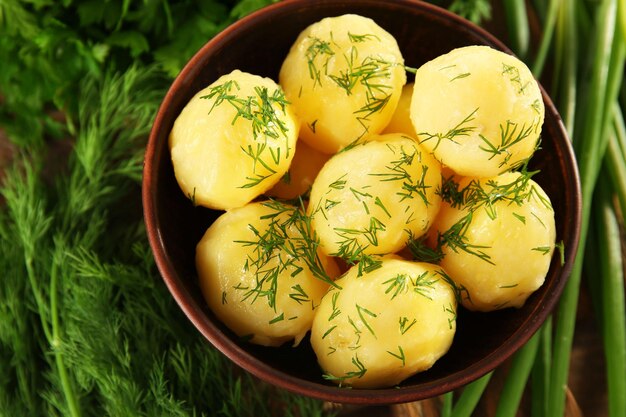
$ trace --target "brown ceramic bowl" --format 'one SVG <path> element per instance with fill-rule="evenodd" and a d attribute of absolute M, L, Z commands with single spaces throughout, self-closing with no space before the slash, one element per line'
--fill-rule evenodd
<path fill-rule="evenodd" d="M 561 264 L 558 253 L 554 256 L 545 284 L 531 296 L 524 307 L 485 314 L 460 311 L 456 335 L 451 350 L 430 369 L 402 382 L 398 387 L 372 390 L 339 388 L 322 379 L 314 354 L 306 340 L 298 347 L 268 348 L 244 343 L 220 323 L 207 307 L 200 292 L 194 264 L 195 245 L 219 213 L 202 208 L 195 208 L 180 190 L 174 177 L 168 146 L 168 135 L 179 112 L 195 93 L 225 73 L 238 69 L 276 79 L 282 62 L 295 38 L 306 26 L 325 17 L 354 13 L 372 18 L 397 39 L 408 66 L 417 67 L 429 60 L 456 47 L 475 44 L 487 45 L 508 52 L 507 48 L 487 32 L 444 10 L 425 3 L 411 0 L 382 1 L 376 0 L 327 0 L 313 1 L 287 0 L 265 8 L 233 24 L 211 40 L 192 58 L 172 84 L 159 110 L 150 136 L 145 159 L 143 190 L 144 211 L 149 240 L 159 269 L 167 286 L 185 314 L 208 341 L 239 366 L 271 384 L 304 395 L 335 402 L 370 404 L 387 404 L 417 400 L 441 394 L 471 382 L 495 368 L 525 343 L 540 326 L 557 302 L 571 269 L 578 242 L 580 219 L 580 195 L 578 175 L 574 157 L 559 115 L 548 96 L 544 93 L 546 112 L 541 150 L 532 158 L 532 168 L 542 170 L 535 178 L 551 197 L 556 214 L 557 241 L 563 241 L 565 263 Z"/>

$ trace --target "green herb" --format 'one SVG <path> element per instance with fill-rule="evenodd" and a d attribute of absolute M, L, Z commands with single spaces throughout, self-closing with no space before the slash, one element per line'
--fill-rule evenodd
<path fill-rule="evenodd" d="M 399 321 L 400 331 L 403 335 L 417 322 L 414 318 L 409 324 L 409 320 L 408 318 L 403 316 L 404 317 L 400 317 Z"/>
<path fill-rule="evenodd" d="M 360 43 L 372 40 L 375 40 L 380 42 L 380 38 L 377 36 L 373 34 L 365 34 L 359 35 L 348 32 L 348 36 L 351 42 L 354 43 Z"/>
<path fill-rule="evenodd" d="M 377 316 L 378 315 L 365 308 L 357 304 L 355 304 L 356 309 L 358 315 L 361 320 L 361 321 L 371 334 L 376 338 L 376 335 L 374 331 L 367 320 L 365 316 L 366 315 L 372 318 L 376 318 Z"/>
<path fill-rule="evenodd" d="M 398 345 L 398 353 L 390 352 L 392 351 L 387 351 L 390 355 L 398 359 L 402 362 L 402 367 L 404 367 L 406 363 L 406 360 L 404 352 L 401 346 Z"/>
<path fill-rule="evenodd" d="M 385 295 L 386 294 L 392 293 L 391 300 L 392 300 L 401 293 L 406 293 L 407 287 L 408 275 L 400 273 L 393 277 L 383 282 L 382 285 L 388 285 L 385 291 Z"/>
<path fill-rule="evenodd" d="M 289 158 L 291 149 L 288 143 L 287 128 L 285 121 L 281 118 L 280 113 L 285 114 L 288 103 L 281 89 L 276 89 L 270 94 L 267 88 L 258 86 L 254 88 L 256 95 L 243 98 L 238 96 L 235 90 L 241 89 L 235 80 L 229 80 L 222 84 L 211 87 L 209 93 L 200 97 L 202 99 L 213 100 L 209 114 L 217 107 L 226 102 L 232 106 L 237 111 L 231 123 L 234 124 L 241 118 L 251 123 L 253 138 L 257 146 L 249 145 L 241 148 L 245 155 L 252 159 L 254 177 L 246 177 L 247 182 L 239 187 L 244 188 L 251 188 L 276 174 L 275 167 L 281 163 L 281 147 L 275 148 L 268 146 L 268 138 L 277 139 L 281 137 L 285 139 L 285 158 Z M 269 152 L 271 160 L 268 159 L 267 153 Z M 260 169 L 263 173 L 256 172 Z"/>
<path fill-rule="evenodd" d="M 527 127 L 524 123 L 520 128 L 518 123 L 507 120 L 506 125 L 501 124 L 499 125 L 500 133 L 499 143 L 493 143 L 483 135 L 479 135 L 480 139 L 484 142 L 484 146 L 478 147 L 491 155 L 489 159 L 504 153 L 505 157 L 499 165 L 500 168 L 508 164 L 512 155 L 509 151 L 510 148 L 536 133 L 539 127 L 539 120 L 528 126 Z"/>
<path fill-rule="evenodd" d="M 327 380 L 338 381 L 340 382 L 340 387 L 342 382 L 348 379 L 358 378 L 362 378 L 366 374 L 367 370 L 363 364 L 359 359 L 356 354 L 352 359 L 352 363 L 356 369 L 355 370 L 346 372 L 345 374 L 340 376 L 336 376 L 329 374 L 324 374 L 323 378 Z"/>
<path fill-rule="evenodd" d="M 281 276 L 289 273 L 293 278 L 303 271 L 304 267 L 308 268 L 315 277 L 333 286 L 338 285 L 327 275 L 318 251 L 319 245 L 319 239 L 312 229 L 310 217 L 305 214 L 303 208 L 292 206 L 276 200 L 269 200 L 261 204 L 270 210 L 269 213 L 261 216 L 260 220 L 265 223 L 262 232 L 253 223 L 247 226 L 254 236 L 249 240 L 236 240 L 235 242 L 248 249 L 248 255 L 243 268 L 254 273 L 255 283 L 252 287 L 242 286 L 235 287 L 235 289 L 244 291 L 243 300 L 252 303 L 263 297 L 270 307 L 276 311 L 276 297 Z M 303 300 L 308 298 L 300 286 L 290 287 L 296 291 L 289 296 L 299 303 Z"/>
<path fill-rule="evenodd" d="M 331 47 L 331 43 L 316 37 L 309 37 L 309 41 L 310 43 L 306 51 L 305 56 L 307 60 L 310 78 L 314 81 L 313 86 L 322 85 L 322 73 L 316 61 L 319 55 L 323 60 L 321 67 L 324 69 L 324 75 L 327 75 L 327 66 L 330 58 L 336 54 Z"/>
<path fill-rule="evenodd" d="M 468 136 L 477 128 L 470 123 L 475 119 L 475 116 L 479 109 L 476 108 L 455 126 L 451 129 L 444 133 L 443 132 L 439 133 L 419 132 L 418 134 L 419 144 L 434 139 L 436 143 L 432 150 L 436 149 L 444 139 L 458 144 L 457 138 Z"/>

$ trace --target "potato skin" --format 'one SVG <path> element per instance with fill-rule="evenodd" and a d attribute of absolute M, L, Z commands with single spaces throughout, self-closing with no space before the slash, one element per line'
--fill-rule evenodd
<path fill-rule="evenodd" d="M 375 388 L 392 386 L 416 373 L 428 369 L 447 352 L 452 343 L 456 329 L 456 296 L 442 269 L 435 265 L 390 258 L 385 258 L 380 268 L 360 276 L 356 265 L 336 282 L 340 289 L 334 288 L 325 296 L 316 312 L 311 333 L 311 343 L 326 377 L 336 383 L 357 388 Z"/>
<path fill-rule="evenodd" d="M 195 204 L 215 209 L 229 209 L 243 206 L 273 186 L 286 173 L 294 154 L 300 125 L 290 105 L 284 103 L 284 94 L 278 85 L 270 79 L 235 70 L 231 73 L 223 76 L 194 96 L 176 119 L 169 137 L 169 143 L 175 175 L 181 189 Z M 261 129 L 257 130 L 252 120 L 238 114 L 237 106 L 244 106 L 238 100 L 246 101 L 250 99 L 252 104 L 250 117 L 257 121 L 262 117 L 270 117 L 272 126 L 268 122 L 260 123 Z M 219 89 L 236 98 L 232 101 L 220 99 Z M 260 94 L 264 92 L 268 94 L 264 99 Z"/>
<path fill-rule="evenodd" d="M 413 126 L 410 114 L 410 109 L 413 93 L 413 83 L 408 83 L 403 86 L 400 98 L 396 107 L 396 109 L 389 122 L 382 132 L 382 134 L 393 133 L 401 133 L 416 139 L 417 135 Z"/>
<path fill-rule="evenodd" d="M 327 290 L 328 284 L 314 276 L 304 260 L 294 257 L 278 244 L 272 247 L 268 242 L 278 236 L 301 239 L 303 235 L 290 219 L 296 208 L 285 204 L 274 202 L 256 202 L 224 213 L 210 226 L 196 248 L 196 265 L 201 290 L 210 308 L 222 322 L 240 337 L 251 337 L 251 343 L 269 346 L 278 346 L 293 339 L 297 345 L 310 328 L 313 318 L 314 310 Z M 321 265 L 332 278 L 339 272 L 334 260 L 319 253 Z M 285 231 L 277 234 L 267 233 L 272 224 L 285 226 Z"/>
<path fill-rule="evenodd" d="M 312 187 L 308 209 L 312 217 L 312 225 L 319 237 L 322 250 L 326 253 L 352 261 L 361 255 L 384 254 L 397 252 L 404 247 L 409 236 L 418 237 L 426 232 L 440 207 L 440 198 L 436 191 L 441 179 L 440 164 L 413 140 L 400 134 L 372 135 L 371 141 L 336 154 L 323 166 Z"/>
<path fill-rule="evenodd" d="M 468 203 L 454 205 L 445 200 L 429 234 L 432 244 L 438 235 L 444 257 L 440 264 L 463 291 L 462 303 L 468 310 L 483 311 L 492 311 L 509 307 L 521 307 L 530 295 L 542 285 L 550 265 L 555 245 L 556 234 L 554 214 L 549 198 L 537 183 L 530 179 L 524 182 L 520 173 L 512 172 L 489 178 L 462 178 L 458 188 L 479 190 L 491 198 L 498 194 L 509 195 L 505 199 L 497 197 L 491 205 L 484 204 L 473 210 Z M 441 237 L 455 228 L 471 215 L 463 233 L 452 233 L 449 240 Z M 468 249 L 464 250 L 454 242 L 460 236 Z M 511 201 L 514 192 L 518 193 L 517 201 Z M 508 185 L 510 191 L 497 191 Z M 497 183 L 499 188 L 494 188 Z"/>
<path fill-rule="evenodd" d="M 279 81 L 302 123 L 301 138 L 312 147 L 329 154 L 335 153 L 347 145 L 369 134 L 380 133 L 389 121 L 396 107 L 402 88 L 406 81 L 403 58 L 395 39 L 372 20 L 361 16 L 349 14 L 324 19 L 309 26 L 296 39 L 281 67 Z"/>
<path fill-rule="evenodd" d="M 437 159 L 460 175 L 490 177 L 515 168 L 532 156 L 537 144 L 544 118 L 545 110 L 539 86 L 527 66 L 517 58 L 486 46 L 469 46 L 455 49 L 428 62 L 418 69 L 415 76 L 414 89 L 411 105 L 411 118 L 420 143 L 435 155 Z"/>
<path fill-rule="evenodd" d="M 295 154 L 287 174 L 268 191 L 265 195 L 283 199 L 294 199 L 307 193 L 310 189 L 317 175 L 330 156 L 310 147 L 305 141 L 298 141 Z"/>

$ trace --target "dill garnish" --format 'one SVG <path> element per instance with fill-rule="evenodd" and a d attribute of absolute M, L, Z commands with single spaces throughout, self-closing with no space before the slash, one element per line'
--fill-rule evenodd
<path fill-rule="evenodd" d="M 305 55 L 307 62 L 310 77 L 313 81 L 313 88 L 317 85 L 322 85 L 321 70 L 318 66 L 317 60 L 318 56 L 324 59 L 321 65 L 326 75 L 326 73 L 329 60 L 335 53 L 331 47 L 330 42 L 314 37 L 309 37 L 308 39 L 310 43 L 306 51 Z"/>
<path fill-rule="evenodd" d="M 419 261 L 437 264 L 443 259 L 444 255 L 440 247 L 432 248 L 426 244 L 426 236 L 414 237 L 413 232 L 407 229 L 406 231 L 409 237 L 407 241 L 407 247 L 414 259 Z"/>
<path fill-rule="evenodd" d="M 339 381 L 339 386 L 342 386 L 342 382 L 348 379 L 358 378 L 362 378 L 366 374 L 367 370 L 363 364 L 359 359 L 357 355 L 354 355 L 351 361 L 354 366 L 355 366 L 356 370 L 346 372 L 344 375 L 339 376 L 335 376 L 331 374 L 326 374 L 322 375 L 323 379 L 334 381 Z"/>
<path fill-rule="evenodd" d="M 404 316 L 403 316 L 399 318 L 399 328 L 402 335 L 404 335 L 413 325 L 417 323 L 417 321 L 414 317 L 410 323 L 408 318 Z"/>
<path fill-rule="evenodd" d="M 507 181 L 494 179 L 472 179 L 463 187 L 452 178 L 442 178 L 442 185 L 438 192 L 444 202 L 457 209 L 468 212 L 447 230 L 438 232 L 436 249 L 432 249 L 432 254 L 436 259 L 436 254 L 441 252 L 442 247 L 446 246 L 455 252 L 463 251 L 479 258 L 488 263 L 494 264 L 487 251 L 490 247 L 469 243 L 466 234 L 470 227 L 474 213 L 481 208 L 492 220 L 497 218 L 496 203 L 501 202 L 510 205 L 521 206 L 531 199 L 536 199 L 547 208 L 551 208 L 550 201 L 544 197 L 530 180 L 538 171 L 528 172 L 525 167 L 512 179 Z M 413 240 L 408 247 L 418 255 L 424 254 L 427 256 L 431 254 L 427 249 L 423 249 L 422 242 Z M 518 220 L 525 224 L 526 218 L 518 214 L 512 213 Z"/>
<path fill-rule="evenodd" d="M 404 368 L 405 364 L 405 355 L 403 350 L 401 346 L 399 344 L 398 347 L 398 353 L 396 353 L 389 351 L 385 351 L 388 353 L 392 356 L 398 359 L 402 362 L 402 365 Z"/>
<path fill-rule="evenodd" d="M 359 35 L 348 32 L 348 36 L 351 42 L 354 43 L 358 43 L 365 42 L 369 40 L 376 40 L 380 42 L 380 38 L 377 36 L 373 34 L 365 34 Z"/>
<path fill-rule="evenodd" d="M 449 330 L 453 328 L 453 323 L 455 323 L 457 318 L 457 314 L 456 310 L 453 305 L 450 302 L 448 305 L 444 305 L 443 307 L 443 311 L 451 315 L 452 317 L 448 319 Z"/>
<path fill-rule="evenodd" d="M 268 87 L 254 86 L 255 95 L 240 97 L 236 92 L 240 90 L 239 84 L 234 80 L 230 80 L 210 88 L 208 94 L 201 96 L 200 99 L 214 100 L 209 110 L 209 114 L 217 107 L 226 102 L 235 109 L 236 113 L 231 123 L 235 124 L 240 118 L 246 120 L 251 124 L 253 137 L 255 145 L 248 144 L 245 148 L 241 148 L 245 155 L 252 159 L 254 177 L 246 176 L 247 182 L 240 186 L 240 188 L 251 188 L 277 173 L 274 168 L 280 163 L 282 157 L 289 158 L 291 151 L 287 137 L 288 128 L 280 113 L 286 115 L 286 107 L 289 103 L 285 97 L 284 92 L 279 88 L 274 89 L 270 94 Z M 268 145 L 268 138 L 277 139 L 281 137 L 285 139 L 285 155 L 281 155 L 281 148 L 274 148 Z"/>
<path fill-rule="evenodd" d="M 477 128 L 469 123 L 475 120 L 475 116 L 479 109 L 477 108 L 471 112 L 462 120 L 456 125 L 445 133 L 441 132 L 437 133 L 422 132 L 418 133 L 419 144 L 434 139 L 436 143 L 432 150 L 437 149 L 442 140 L 448 140 L 458 144 L 456 138 L 468 136 Z"/>
<path fill-rule="evenodd" d="M 270 308 L 276 309 L 276 297 L 280 278 L 284 273 L 294 277 L 301 273 L 306 266 L 316 279 L 320 279 L 333 286 L 337 286 L 326 272 L 324 268 L 318 251 L 319 241 L 310 224 L 310 217 L 305 214 L 303 209 L 274 200 L 270 200 L 260 203 L 271 211 L 264 215 L 259 219 L 267 223 L 262 231 L 252 224 L 247 225 L 254 237 L 249 240 L 236 240 L 235 242 L 250 250 L 244 265 L 244 270 L 253 272 L 256 281 L 253 286 L 238 286 L 234 289 L 244 291 L 243 300 L 248 300 L 252 303 L 261 298 L 265 298 Z M 310 300 L 300 285 L 291 286 L 290 298 L 299 303 Z"/>
<path fill-rule="evenodd" d="M 421 160 L 421 154 L 414 145 L 411 150 L 407 151 L 404 146 L 400 146 L 398 150 L 395 145 L 389 144 L 388 147 L 394 154 L 398 153 L 400 157 L 384 167 L 386 171 L 375 173 L 369 173 L 370 176 L 378 177 L 382 182 L 397 181 L 402 183 L 401 189 L 395 193 L 400 197 L 400 203 L 406 199 L 414 199 L 414 194 L 420 197 L 423 204 L 427 207 L 431 204 L 427 197 L 426 192 L 431 186 L 425 184 L 425 178 L 429 167 L 425 164 L 421 165 L 421 176 L 417 178 L 407 170 L 413 165 L 415 159 L 417 161 Z"/>
<path fill-rule="evenodd" d="M 372 318 L 376 318 L 377 316 L 378 315 L 365 308 L 357 304 L 355 304 L 357 312 L 361 321 L 371 334 L 376 338 L 376 335 L 372 327 L 371 327 L 364 314 Z"/>
<path fill-rule="evenodd" d="M 508 76 L 511 83 L 517 87 L 517 94 L 525 94 L 527 86 L 531 83 L 528 81 L 523 81 L 520 74 L 519 68 L 513 65 L 509 65 L 502 62 L 502 75 Z"/>
<path fill-rule="evenodd" d="M 499 127 L 500 132 L 499 143 L 494 143 L 489 140 L 482 134 L 479 135 L 480 139 L 484 142 L 484 146 L 478 148 L 492 155 L 488 158 L 491 159 L 498 155 L 505 153 L 505 158 L 500 162 L 499 167 L 503 167 L 509 162 L 512 155 L 509 151 L 511 147 L 521 142 L 535 133 L 539 127 L 540 121 L 538 119 L 527 127 L 525 123 L 520 127 L 518 123 L 507 120 L 505 124 L 500 124 Z"/>
<path fill-rule="evenodd" d="M 393 277 L 387 280 L 382 283 L 384 285 L 388 285 L 385 291 L 385 295 L 386 294 L 392 293 L 391 300 L 392 300 L 401 293 L 405 293 L 407 289 L 407 285 L 408 275 L 400 273 Z"/>

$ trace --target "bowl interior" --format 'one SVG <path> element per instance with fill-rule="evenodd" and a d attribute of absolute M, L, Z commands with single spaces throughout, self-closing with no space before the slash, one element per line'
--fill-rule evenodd
<path fill-rule="evenodd" d="M 191 97 L 221 75 L 237 69 L 276 79 L 281 64 L 295 38 L 306 26 L 325 17 L 354 13 L 372 18 L 396 38 L 408 66 L 417 68 L 426 61 L 459 46 L 481 44 L 508 51 L 504 45 L 486 32 L 443 10 L 427 4 L 409 0 L 389 2 L 358 0 L 348 2 L 336 0 L 316 1 L 288 0 L 266 8 L 232 25 L 213 39 L 195 55 L 173 83 L 157 115 L 146 152 L 143 195 L 145 219 L 155 259 L 166 284 L 187 316 L 208 340 L 237 364 L 268 382 L 298 393 L 337 402 L 377 404 L 417 400 L 440 394 L 470 382 L 496 367 L 531 337 L 551 311 L 570 272 L 578 240 L 580 217 L 580 193 L 575 161 L 558 113 L 545 93 L 546 115 L 542 136 L 542 146 L 532 160 L 531 168 L 542 171 L 534 177 L 550 196 L 556 213 L 557 241 L 564 244 L 565 263 L 562 264 L 556 251 L 545 283 L 521 309 L 510 309 L 492 313 L 470 313 L 460 309 L 455 339 L 450 351 L 430 369 L 405 381 L 396 388 L 374 390 L 340 389 L 323 380 L 313 352 L 306 340 L 298 347 L 266 348 L 242 342 L 220 323 L 206 306 L 198 286 L 194 262 L 195 246 L 207 228 L 220 213 L 202 208 L 194 208 L 178 186 L 174 177 L 167 141 L 174 120 Z"/>

